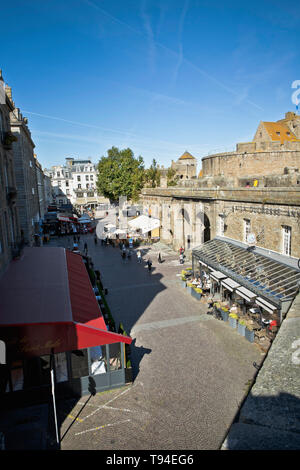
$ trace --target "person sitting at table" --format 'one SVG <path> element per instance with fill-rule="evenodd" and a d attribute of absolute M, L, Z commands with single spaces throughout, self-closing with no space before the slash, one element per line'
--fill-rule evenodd
<path fill-rule="evenodd" d="M 202 289 L 203 285 L 201 280 L 199 277 L 197 284 L 197 288 L 198 288 Z"/>
<path fill-rule="evenodd" d="M 237 310 L 237 305 L 234 303 L 233 303 L 230 309 L 230 312 L 233 313 L 237 314 L 238 308 Z"/>
<path fill-rule="evenodd" d="M 196 278 L 193 278 L 192 283 L 193 285 L 197 285 L 198 282 Z"/>

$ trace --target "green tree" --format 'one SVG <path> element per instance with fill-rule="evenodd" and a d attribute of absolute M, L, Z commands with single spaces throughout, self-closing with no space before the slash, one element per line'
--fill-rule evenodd
<path fill-rule="evenodd" d="M 178 176 L 174 176 L 176 175 L 176 170 L 172 168 L 169 168 L 167 172 L 167 186 L 177 186 Z"/>
<path fill-rule="evenodd" d="M 160 172 L 158 168 L 157 163 L 155 159 L 153 159 L 152 163 L 149 169 L 147 171 L 146 169 L 145 176 L 146 182 L 153 188 L 158 187 L 160 184 Z"/>
<path fill-rule="evenodd" d="M 101 194 L 108 198 L 112 202 L 118 202 L 120 196 L 126 196 L 128 200 L 137 201 L 141 190 L 144 184 L 145 176 L 144 162 L 142 157 L 135 158 L 133 151 L 129 148 L 120 150 L 116 147 L 113 147 L 107 151 L 108 156 L 106 157 L 102 156 L 98 164 L 98 171 L 97 188 Z"/>

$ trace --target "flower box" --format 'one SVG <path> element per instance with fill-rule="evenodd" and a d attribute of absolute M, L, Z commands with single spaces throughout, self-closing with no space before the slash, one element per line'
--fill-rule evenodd
<path fill-rule="evenodd" d="M 227 322 L 229 317 L 229 312 L 222 309 L 221 312 L 222 317 L 223 321 Z"/>
<path fill-rule="evenodd" d="M 253 343 L 254 341 L 254 331 L 249 329 L 246 326 L 245 331 L 245 337 L 249 342 Z"/>
<path fill-rule="evenodd" d="M 181 280 L 181 284 L 183 288 L 186 288 L 186 281 L 185 280 Z"/>
<path fill-rule="evenodd" d="M 243 336 L 245 336 L 245 334 L 246 326 L 244 322 L 238 322 L 238 333 Z"/>
<path fill-rule="evenodd" d="M 198 289 L 192 288 L 191 291 L 191 295 L 198 300 L 202 299 L 201 298 L 201 292 L 198 292 L 202 289 Z"/>
<path fill-rule="evenodd" d="M 235 329 L 236 329 L 237 323 L 237 319 L 232 317 L 232 316 L 229 315 L 229 320 L 228 318 L 229 324 L 229 326 Z"/>

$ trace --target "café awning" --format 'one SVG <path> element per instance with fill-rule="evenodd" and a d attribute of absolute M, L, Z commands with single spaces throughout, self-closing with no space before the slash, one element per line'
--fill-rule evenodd
<path fill-rule="evenodd" d="M 222 285 L 228 290 L 232 292 L 241 285 L 229 278 L 225 278 L 225 279 L 221 281 L 221 285 Z"/>
<path fill-rule="evenodd" d="M 160 220 L 155 218 L 149 217 L 145 215 L 141 215 L 132 220 L 128 222 L 128 226 L 132 229 L 139 230 L 144 234 L 155 229 L 160 227 Z"/>
<path fill-rule="evenodd" d="M 211 271 L 210 273 L 210 277 L 214 279 L 214 280 L 218 282 L 219 281 L 222 279 L 227 278 L 225 277 L 227 276 L 222 273 L 218 271 Z"/>
<path fill-rule="evenodd" d="M 239 287 L 236 291 L 237 294 L 242 297 L 249 302 L 257 297 L 257 295 L 244 287 Z"/>
<path fill-rule="evenodd" d="M 96 298 L 86 269 L 81 256 L 73 253 L 63 248 L 49 247 L 26 247 L 20 259 L 12 262 L 0 282 L 1 313 L 0 318 L 0 337 L 6 344 L 8 354 L 19 357 L 30 356 L 38 356 L 51 353 L 63 352 L 101 345 L 120 342 L 131 344 L 131 338 L 107 330 L 104 319 Z"/>

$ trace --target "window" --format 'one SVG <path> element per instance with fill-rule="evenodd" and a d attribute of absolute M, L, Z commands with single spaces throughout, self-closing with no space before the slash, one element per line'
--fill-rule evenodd
<path fill-rule="evenodd" d="M 291 227 L 287 226 L 282 226 L 283 252 L 284 255 L 290 256 L 291 254 Z"/>
<path fill-rule="evenodd" d="M 69 187 L 69 181 L 66 181 L 66 187 Z"/>
<path fill-rule="evenodd" d="M 90 175 L 90 180 L 93 181 L 93 175 Z"/>
<path fill-rule="evenodd" d="M 32 161 L 30 159 L 29 164 L 32 169 Z"/>
<path fill-rule="evenodd" d="M 87 183 L 86 186 L 87 189 L 89 189 L 89 183 Z"/>
<path fill-rule="evenodd" d="M 11 365 L 11 373 L 10 371 L 11 377 L 11 387 L 8 382 L 6 392 L 12 391 L 23 390 L 24 386 L 24 379 L 23 364 L 21 360 L 17 360 L 19 361 L 14 361 Z"/>
<path fill-rule="evenodd" d="M 117 370 L 122 368 L 121 353 L 121 344 L 119 343 L 115 343 L 113 344 L 109 344 L 110 367 L 110 370 Z"/>
<path fill-rule="evenodd" d="M 83 197 L 83 193 L 82 192 L 78 192 L 77 195 L 78 198 L 82 198 Z"/>
<path fill-rule="evenodd" d="M 32 193 L 34 196 L 35 193 L 34 188 L 32 188 Z"/>
<path fill-rule="evenodd" d="M 86 175 L 85 177 L 86 181 L 89 181 L 89 175 Z"/>
<path fill-rule="evenodd" d="M 77 181 L 81 181 L 81 178 L 78 174 L 77 179 Z"/>
<path fill-rule="evenodd" d="M 101 346 L 90 347 L 91 372 L 91 375 L 96 375 L 106 373 L 107 369 L 106 345 Z"/>
<path fill-rule="evenodd" d="M 219 234 L 220 236 L 224 236 L 224 218 L 222 214 L 220 214 L 219 217 Z"/>
<path fill-rule="evenodd" d="M 71 357 L 72 377 L 75 378 L 85 377 L 89 376 L 88 357 L 87 349 L 83 349 L 83 350 L 72 351 Z"/>
<path fill-rule="evenodd" d="M 244 243 L 245 241 L 247 244 L 247 239 L 249 234 L 251 230 L 251 224 L 249 219 L 244 219 Z"/>
<path fill-rule="evenodd" d="M 60 172 L 58 170 L 57 172 L 57 176 L 59 179 L 60 176 Z"/>
<path fill-rule="evenodd" d="M 78 184 L 78 189 L 81 189 L 81 184 Z"/>

